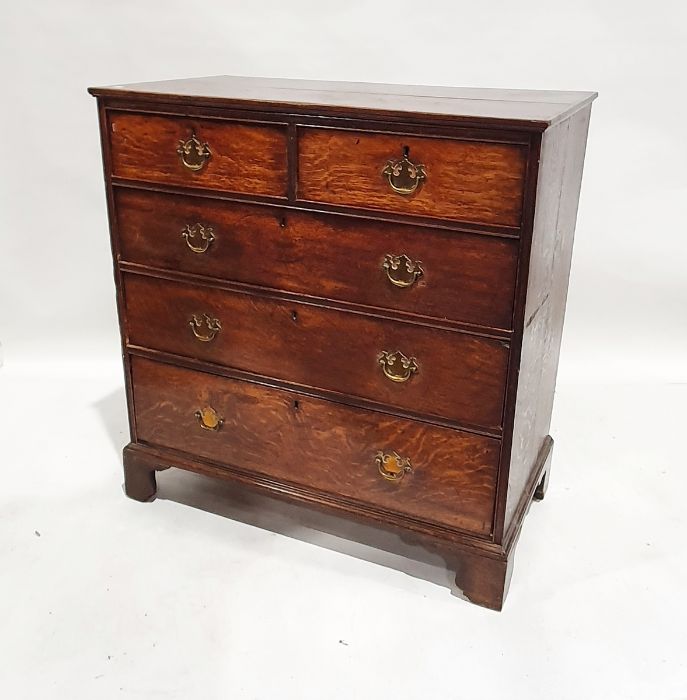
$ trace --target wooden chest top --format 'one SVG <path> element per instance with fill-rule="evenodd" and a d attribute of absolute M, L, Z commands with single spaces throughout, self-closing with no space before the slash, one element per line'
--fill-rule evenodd
<path fill-rule="evenodd" d="M 129 84 L 89 89 L 92 95 L 107 97 L 132 98 L 149 101 L 171 101 L 175 103 L 266 111 L 290 111 L 307 114 L 326 114 L 359 117 L 367 113 L 395 116 L 406 121 L 422 121 L 448 117 L 454 123 L 492 124 L 542 130 L 564 119 L 593 101 L 597 92 L 444 87 L 242 77 L 238 76 L 210 76 L 204 77 Z"/>

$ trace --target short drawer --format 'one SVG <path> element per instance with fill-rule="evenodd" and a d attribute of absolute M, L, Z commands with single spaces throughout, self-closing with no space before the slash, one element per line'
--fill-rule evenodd
<path fill-rule="evenodd" d="M 206 361 L 252 373 L 367 400 L 419 414 L 434 416 L 463 425 L 497 429 L 501 426 L 508 353 L 507 345 L 500 341 L 323 307 L 126 273 L 124 285 L 128 335 L 131 344 Z"/>
<path fill-rule="evenodd" d="M 356 218 L 284 210 L 256 205 L 231 203 L 200 197 L 184 197 L 116 187 L 115 198 L 122 259 L 126 261 L 388 309 L 502 329 L 511 329 L 517 258 L 517 240 L 473 234 L 464 234 L 397 224 L 374 223 Z"/>
<path fill-rule="evenodd" d="M 287 192 L 287 139 L 285 126 L 178 117 L 166 117 L 122 112 L 110 112 L 109 118 L 112 170 L 114 176 L 135 180 L 220 190 L 229 192 L 280 197 L 285 197 Z"/>
<path fill-rule="evenodd" d="M 132 370 L 137 440 L 165 448 L 170 448 L 255 473 L 417 519 L 488 536 L 491 529 L 499 448 L 498 440 L 346 406 L 292 392 L 192 371 L 132 356 Z"/>
<path fill-rule="evenodd" d="M 518 227 L 521 221 L 527 148 L 522 145 L 353 131 L 300 127 L 298 133 L 298 198 L 302 200 L 469 222 Z"/>

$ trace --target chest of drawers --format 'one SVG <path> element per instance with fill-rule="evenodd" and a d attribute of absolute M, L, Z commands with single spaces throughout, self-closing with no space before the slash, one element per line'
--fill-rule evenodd
<path fill-rule="evenodd" d="M 131 433 L 124 455 L 125 490 L 130 497 L 146 502 L 156 495 L 156 470 L 174 467 L 234 481 L 287 500 L 372 525 L 443 556 L 464 596 L 476 603 L 500 610 L 508 586 L 517 539 L 530 502 L 545 495 L 553 444 L 549 432 L 576 213 L 593 93 L 481 90 L 216 77 L 91 89 L 98 103 Z"/>

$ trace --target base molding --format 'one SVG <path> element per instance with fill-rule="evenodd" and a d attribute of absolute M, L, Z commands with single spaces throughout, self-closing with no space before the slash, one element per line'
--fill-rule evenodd
<path fill-rule="evenodd" d="M 514 558 L 512 550 L 502 558 L 494 558 L 463 553 L 456 557 L 451 568 L 455 571 L 455 585 L 467 600 L 475 604 L 497 611 L 501 611 L 509 587 L 512 574 Z"/>
<path fill-rule="evenodd" d="M 156 472 L 173 467 L 233 482 L 265 494 L 317 511 L 336 516 L 397 535 L 403 543 L 415 548 L 420 547 L 429 554 L 437 554 L 443 559 L 448 570 L 455 572 L 455 593 L 478 605 L 494 610 L 501 610 L 507 593 L 512 573 L 515 550 L 521 527 L 531 502 L 544 492 L 548 479 L 553 441 L 547 437 L 534 468 L 528 487 L 517 509 L 503 545 L 486 539 L 448 530 L 438 529 L 429 524 L 406 521 L 398 516 L 390 519 L 386 514 L 357 508 L 343 501 L 322 498 L 304 489 L 294 488 L 267 478 L 230 469 L 172 451 L 137 443 L 130 443 L 123 450 L 124 476 L 124 488 L 128 497 L 141 502 L 149 502 L 155 499 L 157 489 Z M 408 557 L 406 552 L 397 550 L 387 539 L 380 547 L 379 542 L 371 542 L 372 546 Z"/>
<path fill-rule="evenodd" d="M 513 541 L 517 539 L 526 515 L 533 500 L 543 500 L 548 485 L 554 442 L 551 436 L 547 435 L 543 441 L 536 460 L 532 468 L 527 483 L 503 538 L 504 548 L 508 549 Z"/>

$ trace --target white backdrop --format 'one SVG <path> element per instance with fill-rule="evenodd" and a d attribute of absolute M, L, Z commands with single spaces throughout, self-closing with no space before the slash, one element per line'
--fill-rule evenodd
<path fill-rule="evenodd" d="M 0 34 L 2 166 L 0 170 L 0 339 L 4 354 L 0 387 L 0 694 L 16 700 L 129 697 L 190 699 L 372 697 L 412 700 L 421 697 L 511 698 L 684 700 L 687 696 L 684 528 L 687 481 L 679 438 L 684 429 L 687 374 L 687 166 L 685 67 L 687 63 L 687 2 L 618 0 L 449 2 L 406 0 L 392 2 L 275 0 L 256 2 L 153 0 L 29 0 L 2 4 Z M 122 498 L 120 453 L 127 433 L 95 100 L 85 92 L 88 86 L 217 74 L 534 89 L 596 90 L 583 182 L 554 422 L 557 443 L 551 489 L 525 525 L 509 600 L 500 616 L 451 599 L 444 588 L 399 573 L 407 565 L 376 555 L 341 556 L 336 549 L 354 549 L 310 534 L 280 509 L 275 516 L 197 480 L 181 486 L 165 471 L 166 497 L 145 507 Z"/>
<path fill-rule="evenodd" d="M 262 2 L 121 0 L 117 2 L 65 0 L 61 2 L 13 3 L 3 9 L 2 68 L 2 106 L 0 121 L 5 157 L 1 177 L 0 336 L 8 363 L 34 358 L 117 353 L 116 327 L 95 106 L 86 86 L 203 75 L 228 74 L 447 85 L 596 90 L 601 94 L 593 109 L 574 258 L 560 380 L 685 380 L 687 336 L 687 240 L 683 220 L 687 186 L 684 83 L 687 6 L 680 0 L 651 2 L 579 0 L 574 3 L 536 1 L 475 3 L 402 0 L 391 2 Z"/>

